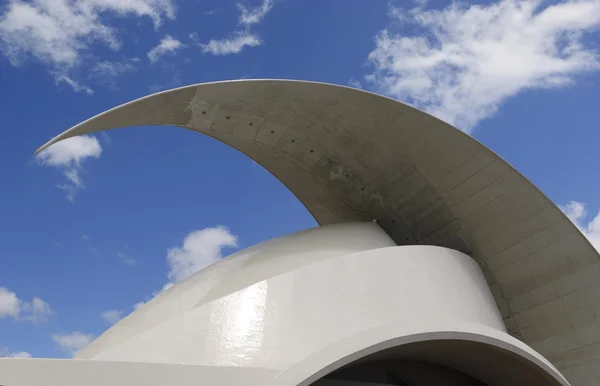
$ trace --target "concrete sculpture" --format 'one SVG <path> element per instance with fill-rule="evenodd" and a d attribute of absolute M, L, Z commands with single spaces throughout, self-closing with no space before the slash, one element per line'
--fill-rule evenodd
<path fill-rule="evenodd" d="M 107 331 L 72 360 L 0 359 L 0 384 L 7 386 L 60 385 L 230 385 L 501 385 L 560 385 L 587 386 L 600 384 L 600 256 L 562 212 L 520 173 L 477 141 L 445 123 L 405 104 L 371 93 L 334 85 L 295 81 L 255 80 L 200 84 L 154 94 L 107 111 L 72 128 L 43 146 L 41 150 L 65 138 L 120 127 L 156 125 L 178 126 L 209 135 L 245 153 L 282 181 L 301 201 L 322 226 L 245 249 L 204 270 L 156 297 Z"/>

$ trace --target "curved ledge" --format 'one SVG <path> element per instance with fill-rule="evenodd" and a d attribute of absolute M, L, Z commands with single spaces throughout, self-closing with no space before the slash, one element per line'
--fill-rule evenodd
<path fill-rule="evenodd" d="M 272 382 L 272 386 L 287 386 L 291 385 L 308 386 L 326 375 L 347 365 L 364 361 L 399 359 L 423 360 L 431 363 L 442 364 L 473 376 L 491 386 L 499 385 L 526 385 L 545 386 L 553 385 L 570 386 L 569 382 L 544 358 L 524 344 L 505 333 L 484 326 L 474 325 L 464 325 L 442 331 L 427 331 L 427 327 L 418 331 L 402 331 L 394 325 L 388 324 L 351 336 L 307 357 L 306 359 L 278 374 Z M 486 359 L 481 360 L 483 354 Z"/>

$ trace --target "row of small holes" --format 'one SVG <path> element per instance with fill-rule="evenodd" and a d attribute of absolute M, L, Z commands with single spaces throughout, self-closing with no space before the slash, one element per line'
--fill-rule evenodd
<path fill-rule="evenodd" d="M 253 124 L 253 122 L 251 122 L 250 121 L 249 126 L 252 126 Z M 276 132 L 273 130 L 271 130 L 271 134 L 273 134 Z M 311 148 L 310 153 L 314 153 L 314 150 L 312 149 Z M 295 140 L 293 139 L 290 141 L 293 143 L 295 143 Z M 206 113 L 206 111 L 203 111 L 202 114 L 205 115 Z M 226 116 L 226 119 L 230 119 L 230 116 Z M 347 178 L 350 176 L 347 174 L 344 176 Z M 363 191 L 365 190 L 364 186 L 362 189 L 361 187 L 361 191 Z M 392 224 L 393 223 L 396 221 L 392 220 Z M 332 164 L 332 161 L 328 162 L 331 164 Z"/>
<path fill-rule="evenodd" d="M 253 124 L 253 122 L 251 122 L 250 121 L 249 126 L 252 126 Z M 271 134 L 273 134 L 276 132 L 273 130 L 271 130 Z M 310 153 L 314 153 L 314 150 L 312 149 L 311 148 Z M 293 143 L 295 143 L 295 140 L 293 139 L 290 141 Z M 206 111 L 203 111 L 202 113 L 203 115 L 206 114 Z M 361 191 L 364 191 L 365 189 L 366 188 L 361 188 Z M 227 116 L 226 119 L 230 119 L 230 116 Z M 348 177 L 348 175 L 345 176 Z M 330 163 L 331 165 L 331 160 Z"/>

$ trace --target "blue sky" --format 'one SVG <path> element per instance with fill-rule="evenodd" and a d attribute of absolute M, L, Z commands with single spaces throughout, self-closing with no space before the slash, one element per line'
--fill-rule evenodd
<path fill-rule="evenodd" d="M 472 2 L 459 5 L 440 1 L 396 2 L 357 0 L 243 0 L 237 1 L 149 0 L 0 0 L 0 91 L 3 138 L 0 142 L 0 307 L 0 356 L 70 357 L 141 302 L 231 252 L 277 236 L 317 225 L 314 220 L 286 188 L 250 159 L 216 141 L 188 131 L 158 127 L 111 131 L 104 135 L 75 138 L 56 145 L 36 158 L 32 153 L 40 145 L 71 126 L 109 108 L 156 91 L 194 83 L 238 78 L 281 78 L 313 80 L 352 86 L 382 93 L 414 105 L 456 125 L 499 153 L 562 207 L 596 247 L 600 247 L 599 127 L 600 63 L 599 49 L 600 5 L 599 0 Z"/>

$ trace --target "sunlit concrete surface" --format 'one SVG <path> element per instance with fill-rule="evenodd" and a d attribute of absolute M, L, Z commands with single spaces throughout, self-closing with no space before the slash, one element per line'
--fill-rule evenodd
<path fill-rule="evenodd" d="M 288 258 L 285 252 L 263 252 L 270 256 L 260 263 L 237 266 L 235 262 L 245 250 L 166 292 L 112 328 L 80 355 L 88 359 L 219 366 L 264 366 L 282 371 L 273 382 L 294 385 L 308 380 L 328 383 L 334 379 L 313 379 L 325 362 L 354 367 L 341 359 L 342 349 L 330 351 L 320 346 L 329 335 L 318 329 L 298 333 L 299 341 L 280 339 L 256 330 L 240 328 L 240 337 L 219 342 L 223 331 L 232 331 L 231 315 L 247 314 L 259 318 L 257 308 L 273 318 L 272 331 L 295 330 L 284 321 L 291 313 L 308 326 L 315 321 L 307 314 L 295 314 L 293 310 L 326 309 L 319 301 L 331 297 L 326 320 L 318 325 L 336 322 L 340 325 L 332 330 L 358 333 L 392 321 L 402 329 L 389 334 L 422 336 L 433 331 L 449 333 L 438 338 L 455 342 L 454 336 L 469 337 L 478 343 L 469 353 L 505 343 L 500 352 L 511 353 L 550 378 L 533 384 L 567 384 L 551 365 L 556 366 L 574 386 L 600 385 L 600 256 L 561 211 L 522 175 L 479 142 L 441 121 L 411 107 L 385 97 L 345 87 L 308 82 L 257 80 L 201 84 L 159 93 L 110 110 L 76 126 L 52 140 L 45 147 L 69 137 L 119 127 L 157 125 L 174 125 L 207 134 L 245 153 L 283 182 L 303 203 L 321 225 L 374 220 L 384 230 L 376 238 L 372 233 L 343 237 L 359 230 L 350 225 L 338 234 L 324 227 L 271 244 L 284 246 L 296 237 L 330 238 L 335 247 L 315 247 L 302 254 L 303 242 Z M 473 285 L 474 293 L 462 299 L 452 297 L 463 282 L 450 278 L 444 291 L 453 307 L 448 307 L 431 274 L 451 263 L 464 274 L 467 266 L 477 268 L 464 285 Z M 316 280 L 325 268 L 334 261 L 338 264 L 328 286 L 311 293 L 299 303 L 305 292 L 293 291 L 297 275 L 308 272 Z M 337 273 L 361 255 L 388 267 L 380 273 L 365 265 L 363 278 Z M 378 287 L 392 271 L 413 287 Z M 346 315 L 344 309 L 367 309 L 356 325 L 335 315 Z M 354 277 L 357 290 L 341 294 L 334 289 L 348 277 Z M 413 330 L 399 321 L 398 313 L 419 321 L 423 331 Z M 379 303 L 394 308 L 395 314 L 368 308 Z M 389 254 L 403 257 L 416 251 L 424 256 L 403 259 L 384 258 Z M 150 345 L 154 338 L 172 349 L 163 351 Z M 211 322 L 207 319 L 217 309 L 224 316 Z M 406 368 L 409 358 L 402 357 L 395 367 Z M 325 357 L 310 363 L 310 354 L 317 352 Z M 398 347 L 409 343 L 388 336 L 385 340 L 396 342 Z M 286 351 L 270 360 L 265 352 Z M 360 240 L 346 251 L 342 247 L 355 238 Z M 202 354 L 203 347 L 213 347 L 213 356 Z M 288 293 L 288 303 L 274 300 Z M 479 304 L 477 317 L 472 314 L 473 304 Z M 428 325 L 448 319 L 444 326 Z M 397 295 L 401 288 L 412 296 Z M 399 269 L 416 270 L 411 276 Z M 431 300 L 430 308 L 417 305 Z M 249 344 L 239 346 L 242 335 Z M 398 310 L 411 310 L 411 316 Z M 454 369 L 465 365 L 451 363 Z M 150 304 L 164 311 L 153 311 Z"/>

